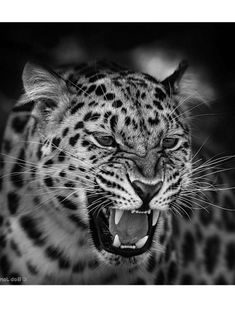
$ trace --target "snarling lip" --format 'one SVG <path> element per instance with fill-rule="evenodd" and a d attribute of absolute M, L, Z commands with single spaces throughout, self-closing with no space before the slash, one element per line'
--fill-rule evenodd
<path fill-rule="evenodd" d="M 90 228 L 94 243 L 98 250 L 104 250 L 111 253 L 125 257 L 130 257 L 140 255 L 150 249 L 157 224 L 160 214 L 160 210 L 138 211 L 124 210 L 112 208 L 107 209 L 102 209 L 98 215 L 92 214 L 90 221 Z"/>

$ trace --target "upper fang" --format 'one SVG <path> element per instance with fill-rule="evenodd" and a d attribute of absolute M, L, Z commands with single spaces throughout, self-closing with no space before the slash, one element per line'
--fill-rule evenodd
<path fill-rule="evenodd" d="M 159 217 L 160 211 L 156 210 L 153 210 L 152 223 L 153 226 L 155 226 L 157 222 Z"/>
<path fill-rule="evenodd" d="M 115 210 L 114 214 L 115 212 L 115 224 L 116 226 L 119 222 L 124 212 L 124 210 L 116 209 Z"/>

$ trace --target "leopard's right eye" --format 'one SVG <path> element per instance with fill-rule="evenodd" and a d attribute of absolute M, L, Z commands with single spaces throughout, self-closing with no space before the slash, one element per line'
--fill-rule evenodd
<path fill-rule="evenodd" d="M 179 139 L 174 137 L 166 137 L 168 138 L 164 138 L 162 142 L 162 147 L 165 149 L 174 149 L 177 145 L 179 141 Z"/>
<path fill-rule="evenodd" d="M 116 143 L 115 139 L 111 136 L 107 135 L 103 135 L 97 134 L 95 135 L 94 136 L 94 137 L 99 144 L 104 147 L 115 147 Z"/>

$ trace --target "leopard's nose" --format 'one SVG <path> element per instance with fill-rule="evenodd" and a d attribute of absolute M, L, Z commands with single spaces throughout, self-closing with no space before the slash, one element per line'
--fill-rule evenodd
<path fill-rule="evenodd" d="M 163 182 L 161 181 L 160 180 L 157 184 L 151 185 L 150 185 L 137 180 L 132 182 L 132 185 L 136 193 L 141 199 L 143 201 L 143 205 L 146 206 L 148 206 L 148 204 L 151 200 L 160 190 L 162 186 Z"/>

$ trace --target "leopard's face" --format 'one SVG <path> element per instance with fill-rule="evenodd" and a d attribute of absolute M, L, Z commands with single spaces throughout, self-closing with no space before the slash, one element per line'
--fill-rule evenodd
<path fill-rule="evenodd" d="M 178 109 L 176 99 L 169 94 L 163 85 L 142 74 L 132 74 L 107 76 L 85 86 L 87 93 L 81 96 L 73 95 L 70 106 L 66 112 L 54 142 L 59 138 L 58 153 L 43 159 L 44 164 L 50 160 L 58 163 L 58 156 L 62 154 L 64 158 L 60 164 L 70 181 L 72 192 L 79 194 L 78 188 L 84 193 L 83 200 L 84 215 L 88 216 L 90 231 L 95 248 L 100 258 L 111 264 L 128 263 L 137 263 L 147 258 L 154 249 L 158 223 L 164 211 L 168 211 L 183 189 L 187 187 L 191 172 L 191 157 L 189 129 Z M 76 197 L 70 195 L 64 190 L 63 199 L 75 206 L 71 206 L 74 215 L 76 207 L 79 211 L 79 205 L 76 206 Z M 68 179 L 60 177 L 57 186 L 63 188 Z"/>

